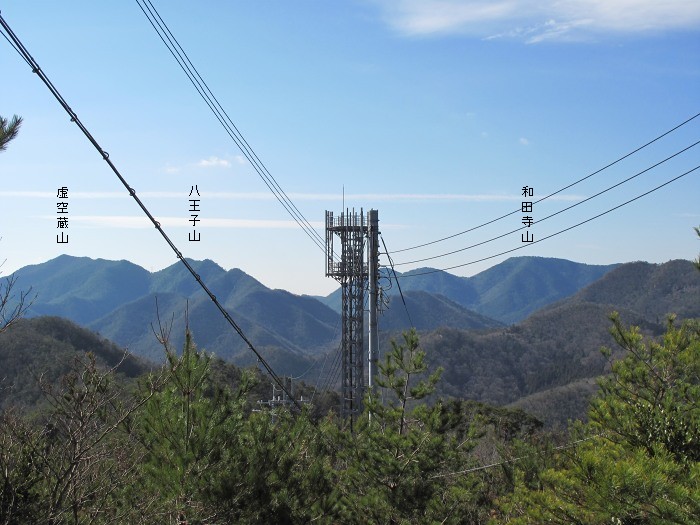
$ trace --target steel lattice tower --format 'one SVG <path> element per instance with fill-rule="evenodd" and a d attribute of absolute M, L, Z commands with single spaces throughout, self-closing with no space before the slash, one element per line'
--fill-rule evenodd
<path fill-rule="evenodd" d="M 368 267 L 365 260 L 365 246 L 369 228 L 363 212 L 357 213 L 347 210 L 335 218 L 332 212 L 326 211 L 326 275 L 334 278 L 341 284 L 342 298 L 342 331 L 341 340 L 342 362 L 342 380 L 341 391 L 342 399 L 341 416 L 350 418 L 351 424 L 362 410 L 362 400 L 365 386 L 364 377 L 364 306 L 365 290 L 368 277 Z M 341 245 L 340 261 L 336 260 L 337 255 L 334 251 L 334 238 L 339 237 Z"/>

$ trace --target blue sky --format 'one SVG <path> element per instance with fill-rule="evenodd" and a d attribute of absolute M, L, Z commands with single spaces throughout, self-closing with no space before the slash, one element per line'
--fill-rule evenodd
<path fill-rule="evenodd" d="M 700 4 L 695 0 L 577 0 L 567 1 L 350 0 L 343 2 L 304 1 L 230 2 L 153 2 L 240 131 L 286 193 L 323 237 L 324 210 L 341 211 L 343 190 L 346 208 L 378 209 L 382 235 L 400 271 L 421 267 L 448 268 L 457 275 L 472 275 L 515 254 L 557 257 L 593 264 L 646 260 L 652 262 L 695 257 L 700 249 L 692 228 L 700 223 L 700 169 L 642 199 L 580 227 L 534 245 L 523 244 L 519 232 L 471 249 L 462 249 L 520 227 L 521 213 L 452 239 L 414 250 L 398 251 L 449 236 L 520 208 L 522 186 L 533 186 L 536 200 L 588 175 L 700 112 Z M 196 93 L 135 2 L 32 2 L 7 0 L 0 7 L 4 18 L 186 257 L 212 259 L 225 268 L 240 268 L 270 287 L 311 294 L 328 294 L 337 284 L 324 276 L 324 255 L 285 212 Z M 0 39 L 0 115 L 24 117 L 21 134 L 0 157 L 1 197 L 6 216 L 0 228 L 3 274 L 65 254 L 95 258 L 128 259 L 154 272 L 177 261 L 175 257 L 83 135 L 4 39 Z M 657 143 L 533 208 L 532 234 L 536 240 L 594 216 L 700 165 L 700 145 L 602 196 L 539 224 L 535 221 L 601 191 L 700 140 L 700 116 Z M 69 188 L 69 244 L 56 244 L 56 189 Z M 200 242 L 189 242 L 189 191 L 194 184 L 200 189 Z M 521 246 L 516 252 L 468 264 Z"/>

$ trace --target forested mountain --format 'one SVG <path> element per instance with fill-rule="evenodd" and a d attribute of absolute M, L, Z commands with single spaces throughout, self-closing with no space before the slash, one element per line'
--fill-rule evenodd
<path fill-rule="evenodd" d="M 179 345 L 183 342 L 184 328 L 188 323 L 201 346 L 227 360 L 243 365 L 250 364 L 251 355 L 244 342 L 227 324 L 187 270 L 179 262 L 153 274 L 127 261 L 104 261 L 63 255 L 46 263 L 26 267 L 17 271 L 17 287 L 25 290 L 30 287 L 37 296 L 28 315 L 61 315 L 92 329 L 139 355 L 155 360 L 162 360 L 162 352 L 152 332 L 160 317 L 164 324 L 173 322 L 173 342 Z M 340 314 L 311 296 L 298 296 L 282 290 L 271 290 L 239 269 L 225 270 L 209 260 L 189 261 L 257 348 L 265 349 L 284 365 L 286 373 L 295 374 L 309 367 L 315 357 L 337 347 L 340 336 Z M 440 296 L 423 294 L 406 299 L 415 313 L 414 323 L 422 329 L 432 329 L 441 326 L 480 328 L 499 326 L 498 322 L 474 313 Z M 386 316 L 387 328 L 408 328 L 410 324 L 403 310 L 393 306 Z"/>
<path fill-rule="evenodd" d="M 496 320 L 467 309 L 443 295 L 439 295 L 423 291 L 405 291 L 403 299 L 397 295 L 388 296 L 388 302 L 379 319 L 383 330 L 393 331 L 410 329 L 412 325 L 419 330 L 429 330 L 438 327 L 448 327 L 466 329 L 483 329 L 500 327 L 505 325 Z M 405 300 L 405 307 L 402 301 Z"/>
<path fill-rule="evenodd" d="M 112 311 L 120 305 L 134 300 L 149 292 L 150 272 L 128 261 L 111 261 L 62 255 L 45 263 L 25 267 L 15 272 L 17 279 L 17 288 L 26 290 L 31 287 L 37 297 L 29 313 L 31 315 L 56 315 L 68 318 L 80 324 L 85 325 Z"/>
<path fill-rule="evenodd" d="M 128 385 L 136 386 L 136 380 L 158 370 L 164 360 L 159 355 L 158 363 L 135 356 L 112 342 L 64 318 L 49 316 L 28 319 L 21 319 L 0 335 L 0 412 L 11 407 L 18 407 L 30 411 L 41 405 L 44 399 L 40 385 L 40 380 L 52 388 L 60 388 L 61 378 L 89 362 L 89 355 L 94 356 L 96 364 L 101 369 L 115 368 L 116 378 Z M 215 356 L 212 361 L 212 381 L 217 385 L 234 389 L 241 383 L 242 369 Z M 270 378 L 256 368 L 256 363 L 251 359 L 249 373 L 253 374 L 255 382 L 249 393 L 249 398 L 253 404 L 260 400 L 268 400 L 271 396 Z M 316 392 L 317 410 L 325 411 L 335 405 L 331 402 L 335 394 L 328 392 Z M 310 399 L 314 387 L 299 381 L 294 384 L 296 394 Z M 170 348 L 179 353 L 183 348 L 170 341 Z M 277 368 L 284 363 L 276 362 L 273 354 L 269 360 Z M 161 354 L 166 353 L 161 345 Z"/>
<path fill-rule="evenodd" d="M 662 264 L 632 263 L 621 265 L 571 297 L 542 309 L 521 322 L 507 328 L 482 332 L 453 329 L 443 329 L 422 333 L 422 342 L 430 358 L 445 368 L 441 386 L 443 394 L 498 404 L 515 404 L 550 422 L 565 422 L 567 418 L 584 417 L 588 399 L 595 388 L 593 379 L 606 372 L 608 363 L 599 351 L 602 346 L 615 347 L 609 332 L 611 324 L 609 314 L 617 310 L 625 323 L 639 326 L 644 334 L 657 335 L 665 331 L 667 314 L 675 314 L 681 319 L 700 317 L 700 274 L 690 261 L 677 260 Z"/>
<path fill-rule="evenodd" d="M 364 409 L 351 424 L 347 419 L 250 402 L 261 375 L 242 372 L 198 350 L 189 334 L 181 356 L 170 356 L 166 364 L 139 382 L 139 389 L 92 362 L 82 349 L 104 343 L 66 320 L 40 318 L 16 324 L 0 336 L 0 342 L 28 338 L 26 330 L 44 337 L 29 344 L 0 346 L 0 359 L 42 345 L 59 348 L 40 369 L 55 370 L 55 359 L 65 352 L 79 358 L 71 372 L 40 390 L 41 399 L 32 406 L 0 408 L 0 518 L 3 523 L 253 523 L 445 523 L 449 524 L 516 523 L 649 523 L 695 525 L 700 514 L 697 503 L 700 417 L 698 374 L 700 370 L 700 324 L 696 321 L 668 327 L 660 343 L 645 342 L 616 318 L 613 335 L 626 357 L 615 362 L 589 406 L 590 421 L 567 433 L 542 431 L 540 422 L 519 410 L 493 407 L 471 401 L 428 401 L 440 379 L 427 363 L 416 331 L 405 332 L 401 342 L 386 353 L 386 366 L 379 370 L 384 395 L 367 398 Z M 660 519 L 637 519 L 649 515 Z"/>
<path fill-rule="evenodd" d="M 591 265 L 553 258 L 535 257 L 514 257 L 507 260 L 470 278 L 479 296 L 479 305 L 472 308 L 480 313 L 507 323 L 513 323 L 523 320 L 539 309 L 571 295 L 602 277 L 619 266 L 618 264 L 604 265 Z"/>
<path fill-rule="evenodd" d="M 443 271 L 430 268 L 421 268 L 403 273 L 397 272 L 403 292 L 420 291 L 445 297 L 467 309 L 505 324 L 511 324 L 522 320 L 538 309 L 569 296 L 600 278 L 619 265 L 589 265 L 561 259 L 525 256 L 511 258 L 471 277 L 459 277 Z M 322 299 L 325 303 L 339 311 L 341 294 L 337 291 Z M 392 286 L 387 293 L 391 296 L 398 296 L 398 287 Z M 393 274 L 386 272 L 383 282 L 391 282 Z"/>
<path fill-rule="evenodd" d="M 700 278 L 692 263 L 684 260 L 673 260 L 660 265 L 643 262 L 628 263 L 607 274 L 565 301 L 573 304 L 587 302 L 612 305 L 636 312 L 648 319 L 663 322 L 667 314 L 674 313 L 681 318 L 700 317 Z"/>
<path fill-rule="evenodd" d="M 571 396 L 588 394 L 594 389 L 591 379 L 604 372 L 606 364 L 598 349 L 610 343 L 608 314 L 618 309 L 626 322 L 640 325 L 647 334 L 661 333 L 666 314 L 674 310 L 680 317 L 700 317 L 700 277 L 690 261 L 671 261 L 662 265 L 630 263 L 614 267 L 591 267 L 560 260 L 529 257 L 512 259 L 467 280 L 439 272 L 403 281 L 405 308 L 399 296 L 389 295 L 388 308 L 379 319 L 383 350 L 411 324 L 419 330 L 430 361 L 446 369 L 440 388 L 441 394 L 499 404 L 520 403 L 550 422 L 580 415 L 586 401 Z M 226 323 L 184 268 L 176 264 L 153 275 L 126 261 L 112 262 L 62 256 L 55 260 L 19 271 L 18 286 L 25 289 L 31 284 L 38 295 L 32 313 L 60 314 L 80 322 L 138 355 L 160 362 L 165 356 L 153 332 L 158 329 L 158 315 L 163 326 L 172 326 L 171 339 L 175 348 L 182 348 L 185 325 L 189 325 L 200 347 L 240 366 L 255 365 L 255 357 Z M 270 289 L 239 270 L 226 271 L 210 261 L 191 262 L 256 346 L 280 374 L 299 375 L 311 369 L 305 379 L 313 382 L 337 349 L 340 335 L 340 315 L 314 298 Z M 550 300 L 576 289 L 580 291 L 557 303 L 551 304 L 510 327 L 465 308 L 456 301 L 476 301 L 502 316 L 518 316 L 544 301 L 537 294 Z M 600 274 L 601 278 L 583 287 L 584 283 Z M 507 303 L 513 308 L 504 314 Z"/>
<path fill-rule="evenodd" d="M 443 329 L 421 333 L 421 342 L 431 361 L 445 369 L 440 386 L 439 393 L 453 397 L 471 399 L 499 405 L 506 405 L 535 394 L 564 387 L 584 379 L 596 378 L 606 371 L 606 361 L 600 353 L 600 347 L 613 345 L 609 332 L 611 307 L 585 303 L 576 305 L 564 305 L 534 314 L 525 321 L 507 328 L 482 332 L 454 329 Z M 534 414 L 550 423 L 570 417 L 584 417 L 582 412 L 568 412 L 569 408 L 553 397 L 546 397 L 547 406 L 535 405 L 533 400 L 528 406 Z M 624 322 L 641 325 L 646 334 L 658 335 L 664 328 L 628 311 L 621 311 Z M 586 400 L 576 406 L 584 409 Z"/>
<path fill-rule="evenodd" d="M 9 404 L 35 406 L 41 397 L 38 381 L 41 376 L 50 384 L 55 384 L 58 378 L 66 374 L 75 363 L 76 359 L 86 360 L 86 353 L 91 352 L 95 357 L 98 365 L 112 368 L 118 365 L 117 372 L 124 377 L 132 379 L 141 376 L 151 369 L 154 365 L 129 354 L 110 341 L 100 337 L 66 319 L 57 317 L 39 317 L 31 319 L 21 319 L 5 332 L 0 335 L 0 409 L 6 408 Z"/>

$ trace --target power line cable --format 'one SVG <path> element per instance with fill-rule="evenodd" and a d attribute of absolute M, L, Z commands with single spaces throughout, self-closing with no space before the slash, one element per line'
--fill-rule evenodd
<path fill-rule="evenodd" d="M 433 479 L 466 474 L 489 469 L 520 461 L 535 456 L 533 454 L 523 456 L 514 458 L 495 463 L 474 467 L 460 471 L 436 474 L 429 478 Z M 579 444 L 605 435 L 605 433 L 600 433 L 588 437 L 579 439 L 554 448 L 551 450 L 563 450 L 575 447 Z"/>
<path fill-rule="evenodd" d="M 312 393 L 310 403 L 311 401 L 312 404 L 314 399 L 324 372 L 326 363 L 330 354 L 330 352 L 329 352 L 325 354 L 321 369 L 315 383 L 313 392 Z"/>
<path fill-rule="evenodd" d="M 325 251 L 324 239 L 310 223 L 284 191 L 250 146 L 220 103 L 171 31 L 150 0 L 135 0 L 149 22 L 204 101 L 228 134 L 269 189 L 288 213 L 316 245 L 321 249 Z"/>
<path fill-rule="evenodd" d="M 189 58 L 150 1 L 150 8 L 136 1 L 161 39 L 178 63 L 185 74 L 213 113 L 270 190 L 284 208 L 319 248 L 323 249 L 322 239 L 319 235 L 289 198 L 252 150 L 226 112 L 211 91 L 189 59 Z"/>
<path fill-rule="evenodd" d="M 328 357 L 333 353 L 333 351 L 327 352 L 324 357 L 324 361 L 316 381 L 311 401 L 312 403 L 316 393 L 319 389 L 319 385 L 322 385 L 321 390 L 327 390 L 327 386 L 323 386 L 322 382 L 327 379 L 323 376 Z M 334 329 L 334 335 L 332 339 L 335 339 L 339 334 L 339 325 L 341 320 L 339 317 L 336 321 Z M 340 342 L 335 352 L 339 352 L 341 347 L 342 342 Z M 331 363 L 331 367 L 334 365 Z"/>
<path fill-rule="evenodd" d="M 326 354 L 322 368 L 316 383 L 312 400 L 318 390 L 324 391 L 328 390 L 331 380 L 332 373 L 337 361 L 339 358 L 342 345 L 341 341 L 335 351 L 331 351 Z M 333 353 L 333 360 L 329 368 L 326 373 L 326 377 L 323 376 L 327 359 Z M 338 335 L 338 331 L 340 319 L 336 323 L 334 333 L 334 338 Z"/>
<path fill-rule="evenodd" d="M 342 359 L 342 342 L 338 347 L 335 353 L 333 362 L 329 370 L 328 376 L 322 390 L 328 390 L 332 388 L 337 382 L 339 378 L 340 370 L 340 366 Z"/>
<path fill-rule="evenodd" d="M 294 399 L 284 384 L 271 367 L 246 336 L 242 330 L 225 308 L 221 304 L 163 229 L 159 223 L 136 194 L 135 190 L 128 183 L 111 160 L 108 153 L 100 145 L 81 121 L 31 55 L 0 14 L 0 24 L 14 44 L 15 49 L 45 85 L 74 122 L 99 153 L 144 213 L 155 227 L 178 258 L 212 301 L 229 324 L 247 345 L 270 376 L 292 400 L 300 411 L 301 407 Z"/>
<path fill-rule="evenodd" d="M 333 367 L 329 376 L 329 380 L 326 386 L 325 390 L 331 389 L 340 381 L 340 377 L 342 372 L 342 357 L 343 353 L 341 344 L 338 348 L 334 362 Z"/>
<path fill-rule="evenodd" d="M 700 115 L 699 112 L 655 138 L 603 167 L 576 181 L 534 202 L 533 205 L 541 202 L 594 176 L 626 159 L 670 134 L 692 121 Z M 520 212 L 520 210 L 515 210 L 511 212 L 466 230 L 445 237 L 421 244 L 397 250 L 394 250 L 394 254 L 416 249 L 442 242 L 460 236 L 488 225 Z"/>
<path fill-rule="evenodd" d="M 326 357 L 332 353 L 333 353 L 333 361 L 327 373 L 327 376 L 324 378 L 320 388 L 315 389 L 311 401 L 312 404 L 317 391 L 324 392 L 331 390 L 333 385 L 336 383 L 339 378 L 342 349 L 342 342 L 338 347 L 335 352 L 329 352 Z"/>
<path fill-rule="evenodd" d="M 412 320 L 402 291 L 400 283 L 395 270 L 393 261 L 389 252 L 386 246 L 383 236 L 381 236 L 382 243 L 384 247 L 386 254 L 398 288 L 403 305 L 411 327 L 416 327 Z"/>
<path fill-rule="evenodd" d="M 639 176 L 653 169 L 698 145 L 700 141 L 696 142 L 643 170 L 593 195 L 545 217 L 532 224 L 538 224 L 550 218 L 576 207 L 634 179 Z M 455 254 L 479 246 L 486 244 L 527 228 L 527 226 L 523 226 L 503 234 L 469 246 L 441 254 L 416 260 L 395 263 L 396 266 L 400 266 L 433 260 Z"/>
<path fill-rule="evenodd" d="M 294 377 L 290 376 L 289 377 L 290 379 L 295 381 L 300 379 L 305 376 L 317 365 L 317 361 L 315 359 L 308 368 L 303 372 L 299 375 Z"/>
<path fill-rule="evenodd" d="M 168 39 L 176 45 L 175 51 L 179 50 L 178 55 L 183 56 L 189 66 L 187 69 L 194 72 L 207 94 L 207 99 L 212 100 L 219 112 L 230 125 L 230 129 L 234 130 L 240 142 L 237 144 L 254 167 L 266 184 L 271 184 L 275 189 L 270 188 L 293 218 L 298 218 L 301 222 L 300 226 L 320 243 L 320 248 L 324 248 L 323 244 L 324 240 L 296 206 L 259 158 L 213 93 L 171 31 L 151 2 L 147 0 L 152 10 L 158 18 L 159 24 L 167 33 Z"/>
<path fill-rule="evenodd" d="M 324 391 L 334 390 L 340 381 L 341 377 L 342 369 L 342 348 L 340 345 L 337 350 L 333 365 L 329 375 L 327 384 L 325 386 Z"/>
<path fill-rule="evenodd" d="M 576 224 L 561 230 L 535 241 L 529 242 L 522 245 L 487 257 L 461 264 L 439 269 L 435 269 L 401 275 L 401 279 L 431 274 L 463 267 L 495 258 L 505 254 L 513 252 L 541 242 L 594 220 L 624 206 L 641 198 L 699 169 L 699 165 L 663 183 L 648 191 L 605 211 Z"/>
<path fill-rule="evenodd" d="M 8 36 L 5 32 L 2 32 L 3 37 L 5 38 L 10 45 L 21 57 L 25 62 L 25 63 L 31 67 L 32 67 L 32 64 L 23 56 L 21 51 L 15 44 Z"/>

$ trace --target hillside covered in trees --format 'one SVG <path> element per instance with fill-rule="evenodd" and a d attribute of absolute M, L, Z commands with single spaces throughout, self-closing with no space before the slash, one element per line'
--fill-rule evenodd
<path fill-rule="evenodd" d="M 380 318 L 380 348 L 390 348 L 390 340 L 400 338 L 402 331 L 409 328 L 408 312 L 434 365 L 447 370 L 436 390 L 440 396 L 525 408 L 550 426 L 566 427 L 568 420 L 585 418 L 588 401 L 596 388 L 595 379 L 608 369 L 598 350 L 609 343 L 609 313 L 617 310 L 625 323 L 637 325 L 648 335 L 661 335 L 667 314 L 674 313 L 680 319 L 700 317 L 700 276 L 691 262 L 678 260 L 660 264 L 638 262 L 606 267 L 589 266 L 557 259 L 524 257 L 510 259 L 468 280 L 440 272 L 404 281 L 405 308 L 398 296 L 391 296 L 389 305 Z M 256 359 L 216 311 L 210 301 L 197 291 L 196 283 L 176 265 L 153 274 L 126 261 L 107 261 L 65 256 L 21 270 L 16 284 L 37 293 L 30 314 L 46 313 L 66 315 L 152 362 L 163 362 L 164 355 L 152 331 L 159 314 L 175 326 L 171 335 L 173 347 L 182 348 L 186 323 L 201 346 L 226 361 L 243 367 L 256 366 Z M 226 271 L 210 261 L 192 262 L 204 278 L 209 280 L 250 339 L 280 375 L 300 376 L 310 385 L 337 387 L 340 315 L 313 297 L 297 296 L 281 290 L 270 290 L 239 270 Z M 565 296 L 561 301 L 550 303 L 516 324 L 506 325 L 465 308 L 464 301 L 473 301 L 477 283 L 492 304 L 506 305 L 509 297 L 525 297 L 539 293 L 550 298 Z M 514 299 L 512 313 L 521 310 L 520 303 Z M 598 274 L 603 276 L 580 288 Z"/>
<path fill-rule="evenodd" d="M 178 263 L 153 273 L 128 261 L 112 261 L 63 255 L 47 262 L 22 268 L 16 272 L 18 290 L 31 288 L 36 297 L 27 315 L 59 315 L 91 329 L 142 356 L 155 361 L 162 360 L 162 352 L 152 335 L 151 324 L 155 322 L 158 310 L 165 317 L 174 316 L 175 325 L 184 327 L 186 315 L 200 344 L 224 359 L 247 366 L 249 357 L 244 343 L 228 327 L 184 267 Z M 440 270 L 426 276 L 414 276 L 409 272 L 401 276 L 407 304 L 416 329 L 426 331 L 446 327 L 469 330 L 495 328 L 521 321 L 537 309 L 569 296 L 613 269 L 617 265 L 595 266 L 565 260 L 516 256 L 470 278 L 457 277 Z M 340 295 L 337 291 L 324 298 L 294 295 L 283 290 L 272 290 L 239 269 L 225 270 L 212 261 L 189 261 L 227 308 L 234 312 L 238 323 L 256 344 L 277 355 L 285 373 L 297 375 L 310 366 L 318 356 L 336 349 L 339 341 Z M 386 275 L 382 282 L 387 290 L 388 306 L 381 317 L 381 330 L 399 332 L 412 328 L 397 293 L 397 287 Z M 180 346 L 184 341 L 182 333 L 173 333 L 173 342 Z"/>
<path fill-rule="evenodd" d="M 540 422 L 523 412 L 462 401 L 441 400 L 425 403 L 441 380 L 442 370 L 432 368 L 415 331 L 408 332 L 387 351 L 378 380 L 382 395 L 366 397 L 364 411 L 351 426 L 331 412 L 321 415 L 285 406 L 263 409 L 249 398 L 261 378 L 250 371 L 223 378 L 211 356 L 197 349 L 189 332 L 179 357 L 164 338 L 168 364 L 136 376 L 136 381 L 106 364 L 113 356 L 83 353 L 57 382 L 38 379 L 42 400 L 31 410 L 5 406 L 0 427 L 0 523 L 80 524 L 85 523 L 456 523 L 696 523 L 700 515 L 699 424 L 700 325 L 696 321 L 670 322 L 662 338 L 647 339 L 635 328 L 626 328 L 616 315 L 612 319 L 614 339 L 625 358 L 614 360 L 612 350 L 602 354 L 612 364 L 589 408 L 590 422 L 556 435 L 542 431 Z M 71 329 L 52 319 L 42 319 L 66 344 L 65 354 L 93 345 L 62 332 Z M 20 336 L 27 323 L 18 323 L 0 336 L 0 340 Z"/>
<path fill-rule="evenodd" d="M 697 269 L 689 262 L 675 261 L 662 265 L 622 265 L 580 291 L 514 325 L 468 331 L 455 328 L 397 333 L 385 342 L 376 395 L 368 392 L 362 413 L 353 422 L 337 417 L 337 395 L 299 383 L 296 395 L 314 403 L 263 403 L 270 398 L 270 379 L 255 368 L 240 369 L 199 348 L 190 329 L 185 330 L 182 344 L 171 342 L 171 325 L 155 325 L 151 332 L 165 358 L 156 363 L 137 358 L 98 335 L 59 317 L 20 319 L 0 334 L 0 365 L 4 371 L 0 391 L 0 523 L 50 523 L 54 524 L 153 523 L 410 523 L 501 524 L 576 523 L 695 524 L 700 517 L 700 389 L 700 335 Z M 570 422 L 561 414 L 581 414 L 582 420 Z M 529 411 L 549 418 L 549 428 Z M 671 308 L 680 315 L 664 319 Z M 619 312 L 611 314 L 615 297 Z"/>

